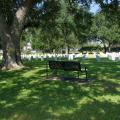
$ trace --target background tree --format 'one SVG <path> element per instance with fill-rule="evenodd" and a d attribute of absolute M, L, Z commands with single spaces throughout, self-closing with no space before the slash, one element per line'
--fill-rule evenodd
<path fill-rule="evenodd" d="M 60 2 L 56 4 L 56 3 L 51 6 L 50 9 L 46 7 L 46 11 L 47 9 L 48 11 L 45 15 L 44 13 L 42 18 L 41 16 L 41 21 L 38 29 L 34 29 L 36 30 L 35 34 L 36 33 L 34 37 L 33 37 L 35 41 L 40 41 L 38 42 L 40 43 L 36 45 L 40 47 L 44 50 L 42 46 L 43 44 L 47 50 L 47 52 L 49 48 L 49 51 L 53 51 L 53 49 L 57 51 L 59 50 L 57 49 L 65 49 L 66 47 L 66 53 L 69 53 L 69 50 L 70 48 L 79 47 L 80 42 L 79 41 L 83 39 L 80 39 L 83 38 L 84 34 L 88 35 L 88 30 L 86 29 L 90 27 L 87 27 L 90 22 L 88 24 L 87 19 L 87 18 L 85 14 L 91 15 L 87 11 L 81 10 L 83 9 L 81 6 L 76 5 L 71 7 L 71 6 L 68 1 L 61 0 Z M 81 14 L 78 14 L 78 11 L 76 11 L 78 10 L 82 11 Z M 77 32 L 80 38 L 79 39 L 78 41 L 78 38 L 76 35 Z M 77 31 L 76 33 L 76 28 L 80 28 Z M 77 18 L 76 17 L 77 14 L 79 17 L 79 19 Z M 78 8 L 77 10 L 75 8 L 78 6 Z M 37 42 L 33 42 L 34 45 Z M 50 6 L 51 5 L 50 2 L 49 2 Z M 83 24 L 83 20 L 84 18 L 84 22 Z M 56 10 L 54 9 L 57 8 Z M 83 26 L 81 25 L 84 24 Z M 84 16 L 83 14 L 84 12 Z M 51 16 L 52 14 L 52 18 Z M 88 21 L 90 21 L 89 19 Z M 85 40 L 85 37 L 84 38 Z"/>
<path fill-rule="evenodd" d="M 104 46 L 104 49 L 105 53 L 107 49 L 107 45 L 110 52 L 111 48 L 111 46 L 112 48 L 115 42 L 116 41 L 120 41 L 120 34 L 119 23 L 115 21 L 115 19 L 110 21 L 105 15 L 106 14 L 99 12 L 101 13 L 99 13 L 94 17 L 93 21 L 93 25 L 91 29 L 92 30 L 92 34 L 95 38 L 96 36 L 96 39 L 94 39 L 102 42 Z"/>
<path fill-rule="evenodd" d="M 74 18 L 75 23 L 76 27 L 75 30 L 75 34 L 78 40 L 79 40 L 79 44 L 81 44 L 86 43 L 89 37 L 90 31 L 90 29 L 92 25 L 92 16 L 93 16 L 90 12 L 89 14 L 89 10 L 85 7 L 83 8 L 77 8 L 76 11 Z"/>

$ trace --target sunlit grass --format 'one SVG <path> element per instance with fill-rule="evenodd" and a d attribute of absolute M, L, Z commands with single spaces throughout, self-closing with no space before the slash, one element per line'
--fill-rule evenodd
<path fill-rule="evenodd" d="M 82 61 L 80 62 L 86 66 L 87 66 L 89 75 L 90 82 L 83 84 L 71 82 L 67 82 L 58 80 L 59 81 L 46 80 L 46 63 L 42 61 L 36 60 L 29 62 L 25 61 L 24 63 L 27 67 L 22 70 L 12 71 L 7 72 L 3 71 L 0 71 L 0 120 L 120 120 L 120 62 L 114 62 L 103 58 L 100 62 L 96 62 L 93 58 Z M 64 73 L 67 74 L 67 72 Z"/>

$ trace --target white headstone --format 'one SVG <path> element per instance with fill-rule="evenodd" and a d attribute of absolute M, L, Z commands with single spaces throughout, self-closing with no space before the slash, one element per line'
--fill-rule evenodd
<path fill-rule="evenodd" d="M 100 61 L 100 57 L 99 54 L 96 54 L 96 61 L 99 62 Z"/>
<path fill-rule="evenodd" d="M 87 55 L 85 53 L 82 57 L 83 60 L 87 58 Z"/>

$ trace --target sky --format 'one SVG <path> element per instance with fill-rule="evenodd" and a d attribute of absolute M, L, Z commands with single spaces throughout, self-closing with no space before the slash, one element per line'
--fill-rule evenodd
<path fill-rule="evenodd" d="M 90 12 L 94 13 L 95 15 L 100 9 L 99 5 L 93 2 L 90 7 Z"/>

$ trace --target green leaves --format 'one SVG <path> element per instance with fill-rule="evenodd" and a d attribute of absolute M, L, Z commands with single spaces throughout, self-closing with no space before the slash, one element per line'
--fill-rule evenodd
<path fill-rule="evenodd" d="M 93 36 L 95 36 L 104 42 L 106 41 L 106 44 L 109 46 L 111 43 L 112 45 L 116 42 L 114 41 L 118 41 L 119 43 L 120 39 L 120 32 L 119 23 L 114 21 L 116 21 L 116 18 L 114 18 L 114 19 L 110 21 L 108 17 L 103 13 L 99 13 L 94 17 L 93 22 L 93 24 L 91 30 Z"/>
<path fill-rule="evenodd" d="M 43 5 L 43 11 L 44 11 L 41 15 L 41 19 L 35 18 L 36 20 L 40 21 L 40 23 L 37 28 L 31 28 L 35 31 L 31 34 L 35 33 L 35 35 L 33 35 L 32 40 L 33 48 L 47 50 L 51 50 L 56 49 L 56 50 L 68 47 L 73 48 L 79 45 L 80 41 L 85 42 L 85 37 L 86 39 L 89 34 L 89 30 L 91 25 L 91 15 L 86 8 L 82 7 L 77 4 L 73 2 L 72 5 L 69 2 L 69 0 L 52 0 L 48 1 L 45 1 Z M 26 33 L 29 34 L 29 33 L 30 32 Z"/>

